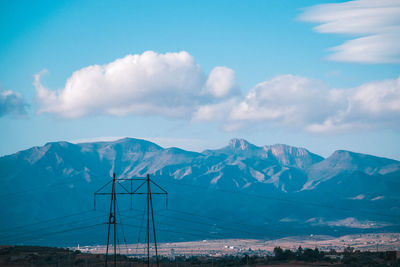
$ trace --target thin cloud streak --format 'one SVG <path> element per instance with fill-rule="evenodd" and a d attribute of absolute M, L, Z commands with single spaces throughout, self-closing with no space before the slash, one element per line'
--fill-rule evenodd
<path fill-rule="evenodd" d="M 334 34 L 341 34 L 356 38 L 347 41 L 340 45 L 330 49 L 333 53 L 326 58 L 335 61 L 359 63 L 368 63 L 372 64 L 383 63 L 400 63 L 400 23 L 400 0 L 359 0 L 340 3 L 324 4 L 313 6 L 306 9 L 304 13 L 299 16 L 300 20 L 316 23 L 321 23 L 313 29 L 319 33 Z"/>

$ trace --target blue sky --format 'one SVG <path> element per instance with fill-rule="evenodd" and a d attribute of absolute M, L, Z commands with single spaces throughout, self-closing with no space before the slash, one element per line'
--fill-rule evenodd
<path fill-rule="evenodd" d="M 175 146 L 200 151 L 204 149 L 222 147 L 233 137 L 240 137 L 258 145 L 281 143 L 305 147 L 314 152 L 328 157 L 334 150 L 343 149 L 400 159 L 400 53 L 397 45 L 400 24 L 399 1 L 283 1 L 5 1 L 0 2 L 0 136 L 3 141 L 0 150 L 1 155 L 53 141 L 65 140 L 70 141 L 108 139 L 127 136 L 152 140 L 164 146 Z"/>

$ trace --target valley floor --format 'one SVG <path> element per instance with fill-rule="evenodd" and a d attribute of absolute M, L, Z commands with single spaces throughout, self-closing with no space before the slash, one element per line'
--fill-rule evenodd
<path fill-rule="evenodd" d="M 182 256 L 195 256 L 206 255 L 211 256 L 234 255 L 271 255 L 274 248 L 279 246 L 283 249 L 297 250 L 300 245 L 303 248 L 317 248 L 321 251 L 329 251 L 333 249 L 339 252 L 350 246 L 355 250 L 366 251 L 394 251 L 400 250 L 400 233 L 376 233 L 372 234 L 364 234 L 350 235 L 338 237 L 324 236 L 297 236 L 284 238 L 273 240 L 238 239 L 203 240 L 199 241 L 162 243 L 158 243 L 158 254 L 164 256 L 171 256 L 171 254 Z M 121 254 L 126 254 L 130 256 L 145 256 L 145 244 L 139 244 L 120 245 L 119 250 Z M 105 253 L 105 246 L 80 246 L 79 248 L 82 252 L 99 253 Z M 74 247 L 70 249 L 78 249 L 78 247 Z M 151 246 L 152 251 L 154 246 Z"/>
<path fill-rule="evenodd" d="M 307 249 L 300 253 L 277 252 L 275 256 L 250 256 L 246 254 L 241 256 L 222 256 L 218 257 L 202 256 L 197 256 L 185 257 L 177 256 L 173 258 L 169 257 L 159 257 L 160 267 L 183 267 L 194 266 L 198 267 L 231 266 L 255 266 L 259 267 L 268 266 L 272 267 L 277 266 L 282 267 L 289 266 L 293 267 L 296 266 L 300 267 L 307 266 L 315 267 L 332 266 L 400 266 L 400 260 L 396 253 L 386 252 L 352 252 L 329 254 Z M 104 266 L 106 258 L 104 254 L 81 253 L 80 251 L 62 248 L 31 246 L 0 246 L 0 266 L 8 267 L 27 266 L 57 267 L 64 266 L 74 266 L 97 267 Z M 139 258 L 127 257 L 123 255 L 116 255 L 116 266 L 137 267 L 143 267 L 147 266 L 147 258 Z M 110 266 L 114 266 L 114 255 L 109 255 L 108 262 Z M 150 261 L 151 266 L 156 266 L 156 258 L 151 256 Z M 328 256 L 341 257 L 334 259 Z"/>

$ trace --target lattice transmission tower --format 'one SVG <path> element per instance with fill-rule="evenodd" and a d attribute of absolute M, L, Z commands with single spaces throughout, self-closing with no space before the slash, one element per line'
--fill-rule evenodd
<path fill-rule="evenodd" d="M 168 192 L 165 190 L 151 179 L 149 174 L 147 174 L 146 178 L 115 178 L 115 173 L 113 173 L 113 178 L 94 193 L 94 207 L 96 210 L 96 197 L 99 195 L 110 195 L 110 205 L 108 221 L 107 242 L 105 261 L 105 266 L 108 267 L 108 261 L 110 241 L 110 234 L 112 230 L 113 232 L 114 266 L 117 266 L 117 224 L 118 224 L 116 215 L 117 203 L 117 195 L 130 195 L 130 205 L 133 209 L 133 195 L 146 195 L 146 201 L 147 223 L 146 232 L 147 240 L 146 244 L 147 248 L 147 266 L 150 266 L 150 219 L 152 225 L 157 267 L 159 267 L 156 232 L 152 195 L 166 195 L 166 209 L 168 206 Z M 156 186 L 161 192 L 151 192 L 151 185 Z M 105 188 L 111 184 L 111 192 L 104 192 Z M 122 191 L 122 192 L 117 191 L 117 185 Z M 125 185 L 129 183 L 129 188 Z M 139 186 L 135 184 L 139 182 Z M 146 191 L 142 192 L 144 188 Z"/>

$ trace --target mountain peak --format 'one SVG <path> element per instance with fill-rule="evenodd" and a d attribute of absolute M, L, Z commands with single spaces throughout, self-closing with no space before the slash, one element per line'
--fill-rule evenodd
<path fill-rule="evenodd" d="M 242 139 L 234 138 L 229 141 L 229 147 L 233 148 L 231 149 L 247 150 L 251 147 L 255 147 L 255 146 L 247 141 L 248 140 Z"/>

